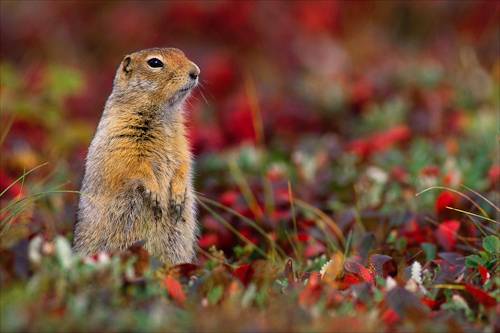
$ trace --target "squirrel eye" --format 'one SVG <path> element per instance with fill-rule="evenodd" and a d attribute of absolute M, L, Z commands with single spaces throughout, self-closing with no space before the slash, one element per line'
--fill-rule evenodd
<path fill-rule="evenodd" d="M 156 58 L 152 58 L 147 61 L 147 62 L 150 67 L 155 68 L 163 67 L 164 66 L 163 62 Z"/>

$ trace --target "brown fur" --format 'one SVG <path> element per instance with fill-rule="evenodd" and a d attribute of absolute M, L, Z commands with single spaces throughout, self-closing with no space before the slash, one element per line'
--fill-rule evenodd
<path fill-rule="evenodd" d="M 185 57 L 180 50 L 169 48 L 156 48 L 137 52 L 125 57 L 117 71 L 112 92 L 106 103 L 104 111 L 88 153 L 80 200 L 78 219 L 75 229 L 74 249 L 83 254 L 92 254 L 97 252 L 122 250 L 139 241 L 144 241 L 147 250 L 165 262 L 174 264 L 193 261 L 194 256 L 197 230 L 194 197 L 191 181 L 191 156 L 185 134 L 184 116 L 182 110 L 183 102 L 198 82 L 189 75 L 199 75 L 199 68 Z M 146 61 L 152 58 L 160 59 L 165 65 L 161 68 L 151 68 Z"/>

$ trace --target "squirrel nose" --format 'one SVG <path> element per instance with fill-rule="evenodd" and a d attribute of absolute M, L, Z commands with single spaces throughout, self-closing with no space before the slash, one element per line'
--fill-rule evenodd
<path fill-rule="evenodd" d="M 193 67 L 189 73 L 189 77 L 193 80 L 196 80 L 198 77 L 200 73 L 200 70 L 198 66 L 194 64 L 193 63 Z"/>
<path fill-rule="evenodd" d="M 194 71 L 192 71 L 189 73 L 189 77 L 193 80 L 196 80 L 198 77 L 198 73 Z"/>

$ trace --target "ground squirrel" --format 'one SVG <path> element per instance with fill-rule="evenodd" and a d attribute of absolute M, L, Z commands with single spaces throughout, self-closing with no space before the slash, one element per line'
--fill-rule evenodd
<path fill-rule="evenodd" d="M 197 65 L 187 59 L 182 51 L 172 48 L 154 48 L 133 53 L 124 57 L 116 73 L 112 92 L 107 101 L 95 135 L 89 148 L 81 192 L 77 222 L 75 228 L 74 250 L 86 255 L 102 251 L 122 250 L 139 241 L 144 241 L 144 246 L 150 253 L 166 263 L 174 264 L 190 262 L 194 260 L 197 228 L 191 174 L 191 156 L 185 133 L 183 103 L 197 83 L 200 71 Z"/>

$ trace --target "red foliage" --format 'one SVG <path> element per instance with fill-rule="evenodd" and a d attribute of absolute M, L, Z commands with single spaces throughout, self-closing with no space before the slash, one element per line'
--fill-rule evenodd
<path fill-rule="evenodd" d="M 232 145 L 247 141 L 254 142 L 256 137 L 253 125 L 253 118 L 248 99 L 243 93 L 230 100 L 226 106 L 222 115 L 222 129 L 225 135 L 227 145 Z"/>
<path fill-rule="evenodd" d="M 255 271 L 251 265 L 250 264 L 246 264 L 241 266 L 240 266 L 233 271 L 233 275 L 236 277 L 246 286 L 249 284 L 254 275 Z"/>
<path fill-rule="evenodd" d="M 432 235 L 432 231 L 428 226 L 423 227 L 419 224 L 415 218 L 409 221 L 411 222 L 406 223 L 401 232 L 402 236 L 407 240 L 409 246 L 416 245 L 420 245 L 421 243 L 429 241 Z"/>
<path fill-rule="evenodd" d="M 482 282 L 484 285 L 491 277 L 491 275 L 487 269 L 487 268 L 482 265 L 479 265 L 478 268 L 478 270 L 481 276 Z"/>
<path fill-rule="evenodd" d="M 409 178 L 409 174 L 408 173 L 404 168 L 400 166 L 395 166 L 391 171 L 391 177 L 392 177 L 397 181 L 401 183 L 403 183 L 407 182 Z"/>
<path fill-rule="evenodd" d="M 306 247 L 304 254 L 306 258 L 312 258 L 317 256 L 325 252 L 326 248 L 324 245 L 318 242 L 313 242 Z"/>
<path fill-rule="evenodd" d="M 387 325 L 391 326 L 395 324 L 400 321 L 400 318 L 398 314 L 392 309 L 387 309 L 382 315 L 382 319 L 386 324 Z"/>
<path fill-rule="evenodd" d="M 304 243 L 308 241 L 310 239 L 310 235 L 306 232 L 299 232 L 297 236 L 297 237 L 300 242 L 304 242 Z"/>
<path fill-rule="evenodd" d="M 466 291 L 473 296 L 475 300 L 476 300 L 483 305 L 488 308 L 496 306 L 497 302 L 496 302 L 495 298 L 494 298 L 482 290 L 470 284 L 466 284 L 465 287 Z"/>
<path fill-rule="evenodd" d="M 375 134 L 366 138 L 362 139 L 358 139 L 351 142 L 347 147 L 348 150 L 353 152 L 361 157 L 366 158 L 376 153 L 382 152 L 388 149 L 394 145 L 405 141 L 409 139 L 411 135 L 410 129 L 405 125 L 401 125 L 392 128 L 384 132 Z"/>
<path fill-rule="evenodd" d="M 360 278 L 356 275 L 350 273 L 346 273 L 348 274 L 345 274 L 342 280 L 341 289 L 344 289 L 356 284 L 363 282 L 361 278 Z"/>
<path fill-rule="evenodd" d="M 205 61 L 203 65 L 202 63 L 204 81 L 207 87 L 216 100 L 222 99 L 224 97 L 236 86 L 236 81 L 239 77 L 236 65 L 228 54 L 220 53 L 211 54 Z"/>
<path fill-rule="evenodd" d="M 427 297 L 423 297 L 422 299 L 422 303 L 424 304 L 430 309 L 434 311 L 439 309 L 439 308 L 443 302 L 441 301 L 439 301 L 433 300 Z"/>
<path fill-rule="evenodd" d="M 435 206 L 436 214 L 440 214 L 450 211 L 445 207 L 456 207 L 459 199 L 457 195 L 455 193 L 448 191 L 444 191 L 439 194 L 439 195 L 436 200 Z"/>
<path fill-rule="evenodd" d="M 351 102 L 356 110 L 361 110 L 364 105 L 373 98 L 375 92 L 372 82 L 364 78 L 362 78 L 353 84 L 351 91 Z"/>
<path fill-rule="evenodd" d="M 438 177 L 440 173 L 440 169 L 436 166 L 434 165 L 430 165 L 423 168 L 422 167 L 421 173 L 423 176 L 432 177 Z"/>
<path fill-rule="evenodd" d="M 233 190 L 229 190 L 222 193 L 219 198 L 220 203 L 224 205 L 229 207 L 233 206 L 236 202 L 240 195 L 239 192 Z"/>
<path fill-rule="evenodd" d="M 8 197 L 18 199 L 24 196 L 24 192 L 20 182 L 13 184 L 15 180 L 11 178 L 1 169 L 0 170 L 0 192 L 4 191 L 4 190 L 10 186 L 11 186 L 7 192 Z"/>
<path fill-rule="evenodd" d="M 331 1 L 330 2 L 324 1 L 326 2 L 300 2 L 296 3 L 295 11 L 298 21 L 298 22 L 303 30 L 312 33 L 317 33 L 334 30 L 338 28 L 338 21 L 340 13 L 339 5 L 335 2 Z"/>
<path fill-rule="evenodd" d="M 444 249 L 448 251 L 452 251 L 455 247 L 457 240 L 458 231 L 460 227 L 460 222 L 456 220 L 448 220 L 441 223 L 438 228 L 436 232 L 436 237 L 439 243 Z"/>
<path fill-rule="evenodd" d="M 239 230 L 240 233 L 251 242 L 254 244 L 258 245 L 259 243 L 259 238 L 255 235 L 255 231 L 252 229 L 248 227 L 244 227 Z"/>
<path fill-rule="evenodd" d="M 308 282 L 306 286 L 299 295 L 299 303 L 303 306 L 309 306 L 314 304 L 318 301 L 321 296 L 323 288 L 320 282 L 321 278 L 319 272 L 312 272 L 309 278 Z"/>
<path fill-rule="evenodd" d="M 349 272 L 353 273 L 360 277 L 362 281 L 367 282 L 373 284 L 374 282 L 374 277 L 373 273 L 362 265 L 354 261 L 346 261 L 344 266 L 346 271 Z"/>
<path fill-rule="evenodd" d="M 199 242 L 199 246 L 204 249 L 207 249 L 211 247 L 211 246 L 218 245 L 219 243 L 219 238 L 217 234 L 216 233 L 208 232 L 209 233 L 205 233 L 200 237 Z"/>
<path fill-rule="evenodd" d="M 182 285 L 173 277 L 169 275 L 164 279 L 164 285 L 168 293 L 179 305 L 183 305 L 184 304 L 186 300 L 186 296 L 182 288 Z"/>
<path fill-rule="evenodd" d="M 500 165 L 492 165 L 488 173 L 488 177 L 492 187 L 498 186 L 498 184 L 500 180 Z"/>

